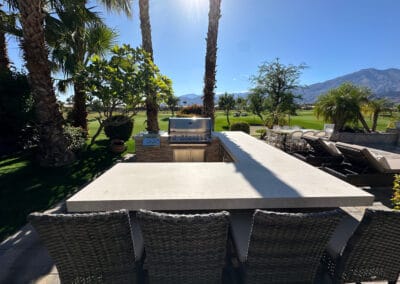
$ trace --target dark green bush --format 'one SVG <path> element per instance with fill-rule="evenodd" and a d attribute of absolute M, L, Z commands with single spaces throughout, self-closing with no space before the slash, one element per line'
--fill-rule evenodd
<path fill-rule="evenodd" d="M 34 126 L 32 122 L 34 118 L 33 107 L 33 99 L 30 90 L 26 74 L 12 70 L 9 72 L 1 72 L 0 75 L 0 154 L 5 154 L 23 148 L 29 141 L 31 135 L 25 135 L 28 125 Z"/>
<path fill-rule="evenodd" d="M 86 145 L 86 140 L 87 134 L 82 128 L 78 127 L 69 126 L 65 126 L 64 129 L 64 134 L 68 142 L 68 149 L 74 152 L 79 152 L 85 149 Z"/>
<path fill-rule="evenodd" d="M 105 123 L 104 129 L 106 136 L 112 140 L 113 139 L 120 139 L 126 141 L 130 138 L 132 133 L 133 127 L 133 121 L 130 117 L 123 115 L 115 115 L 106 120 Z"/>
<path fill-rule="evenodd" d="M 244 122 L 235 122 L 237 123 L 233 123 L 230 128 L 231 131 L 240 131 L 244 132 L 248 134 L 250 134 L 250 125 L 248 123 Z"/>

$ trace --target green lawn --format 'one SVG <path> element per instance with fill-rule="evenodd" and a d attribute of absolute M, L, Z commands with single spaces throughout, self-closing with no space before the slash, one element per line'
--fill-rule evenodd
<path fill-rule="evenodd" d="M 70 166 L 56 169 L 42 169 L 33 163 L 33 152 L 27 151 L 10 156 L 0 156 L 0 240 L 11 234 L 26 223 L 26 216 L 33 211 L 42 211 L 52 206 L 78 190 L 94 178 L 113 165 L 121 156 L 107 151 L 108 141 L 103 132 L 91 150 L 86 151 L 79 156 L 79 160 Z M 324 123 L 314 117 L 311 111 L 300 111 L 297 116 L 290 116 L 290 125 L 298 125 L 305 128 L 322 129 Z M 145 113 L 141 112 L 135 117 L 134 134 L 145 130 Z M 215 130 L 220 131 L 228 129 L 226 118 L 222 112 L 217 112 Z M 239 121 L 245 121 L 251 124 L 261 124 L 261 120 L 252 114 L 245 117 L 233 117 L 232 111 L 231 123 Z M 161 130 L 167 131 L 169 112 L 159 112 Z M 97 129 L 98 124 L 94 118 L 94 114 L 89 114 L 89 135 L 93 135 Z M 379 129 L 385 129 L 389 121 L 388 117 L 379 121 Z M 127 142 L 128 148 L 127 152 L 133 153 L 135 148 L 133 140 L 131 139 Z"/>

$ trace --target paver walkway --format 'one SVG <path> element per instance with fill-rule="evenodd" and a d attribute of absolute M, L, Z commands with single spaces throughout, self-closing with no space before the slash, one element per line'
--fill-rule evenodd
<path fill-rule="evenodd" d="M 37 234 L 31 225 L 27 224 L 19 231 L 5 240 L 0 245 L 0 283 L 9 284 L 41 283 L 42 284 L 58 284 L 60 283 L 57 270 L 47 251 L 40 241 Z M 58 213 L 65 212 L 65 205 L 62 203 L 52 209 L 48 210 L 49 213 Z"/>

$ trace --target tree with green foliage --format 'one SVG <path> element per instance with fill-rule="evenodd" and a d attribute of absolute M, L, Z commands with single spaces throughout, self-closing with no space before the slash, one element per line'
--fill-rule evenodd
<path fill-rule="evenodd" d="M 335 123 L 334 132 L 343 131 L 346 124 L 351 123 L 355 124 L 359 121 L 361 122 L 366 132 L 370 132 L 369 128 L 361 112 L 362 105 L 368 103 L 368 98 L 371 94 L 369 89 L 357 86 L 350 83 L 344 83 L 336 88 L 329 91 L 325 94 L 318 97 L 314 110 L 317 118 L 322 117 L 326 122 Z"/>
<path fill-rule="evenodd" d="M 108 52 L 114 43 L 116 37 L 116 33 L 104 24 L 98 13 L 92 11 L 92 8 L 85 7 L 85 1 L 79 0 L 58 1 L 46 18 L 46 39 L 49 44 L 51 58 L 54 65 L 54 71 L 63 71 L 65 78 L 58 81 L 58 86 L 60 91 L 65 92 L 67 86 L 72 85 L 74 90 L 73 103 L 73 108 L 71 114 L 72 125 L 87 130 L 87 121 L 86 100 L 84 82 L 79 80 L 79 76 L 77 76 L 79 69 L 88 64 L 90 58 L 95 54 L 103 56 Z"/>
<path fill-rule="evenodd" d="M 233 95 L 226 92 L 223 95 L 219 96 L 218 105 L 220 109 L 223 109 L 227 120 L 228 126 L 230 126 L 229 114 L 232 109 L 234 109 L 235 105 L 235 100 Z"/>
<path fill-rule="evenodd" d="M 97 119 L 100 125 L 98 130 L 91 140 L 91 146 L 104 127 L 104 123 L 117 111 L 122 112 L 126 115 L 132 117 L 136 114 L 138 105 L 144 105 L 146 96 L 145 93 L 149 85 L 160 101 L 165 99 L 172 91 L 171 80 L 161 74 L 158 68 L 152 61 L 148 53 L 139 48 L 132 48 L 128 45 L 113 47 L 111 51 L 111 57 L 106 59 L 99 56 L 95 56 L 91 59 L 91 63 L 80 72 L 81 79 L 85 81 L 86 88 L 89 100 L 93 101 L 92 106 L 98 113 Z"/>
<path fill-rule="evenodd" d="M 171 95 L 168 96 L 165 103 L 166 103 L 168 107 L 171 111 L 171 115 L 173 118 L 175 110 L 179 104 L 180 98 L 175 96 L 172 92 Z"/>
<path fill-rule="evenodd" d="M 302 70 L 306 68 L 306 65 L 302 64 L 296 66 L 294 65 L 283 65 L 278 58 L 274 61 L 264 63 L 259 66 L 257 75 L 251 77 L 251 81 L 254 86 L 251 91 L 253 103 L 253 108 L 258 116 L 261 117 L 259 113 L 267 111 L 272 120 L 270 124 L 274 125 L 278 123 L 283 114 L 288 113 L 292 113 L 296 106 L 295 99 L 300 99 L 301 96 L 295 94 L 296 89 L 300 88 L 299 80 Z M 254 102 L 256 102 L 259 108 L 254 108 Z"/>
<path fill-rule="evenodd" d="M 12 69 L 7 72 L 0 72 L 0 151 L 0 155 L 21 149 L 27 143 L 26 139 L 30 138 L 28 134 L 30 131 L 28 130 L 33 121 L 33 99 L 30 90 L 26 74 L 14 71 Z"/>
<path fill-rule="evenodd" d="M 264 119 L 263 114 L 266 110 L 265 97 L 263 94 L 257 92 L 253 92 L 248 95 L 248 107 L 251 112 L 256 115 L 264 122 Z"/>
<path fill-rule="evenodd" d="M 386 98 L 380 98 L 373 97 L 369 98 L 368 102 L 365 106 L 364 111 L 368 113 L 372 114 L 372 124 L 371 131 L 375 132 L 377 127 L 378 121 L 379 116 L 382 112 L 391 110 L 392 103 Z"/>
<path fill-rule="evenodd" d="M 236 110 L 237 110 L 240 115 L 243 109 L 244 110 L 245 110 L 247 106 L 247 99 L 243 97 L 238 96 L 235 103 L 236 105 Z"/>

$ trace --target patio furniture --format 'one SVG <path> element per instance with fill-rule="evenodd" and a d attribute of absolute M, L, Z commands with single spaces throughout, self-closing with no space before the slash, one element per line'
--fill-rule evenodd
<path fill-rule="evenodd" d="M 28 216 L 28 220 L 38 233 L 40 238 L 46 247 L 57 268 L 61 283 L 138 283 L 138 266 L 134 261 L 140 259 L 141 255 L 135 255 L 135 251 L 131 233 L 131 228 L 129 216 L 127 211 L 120 211 L 80 214 L 55 214 L 33 213 Z"/>
<path fill-rule="evenodd" d="M 294 131 L 290 133 L 289 133 L 286 138 L 285 141 L 285 149 L 289 152 L 298 151 L 303 149 L 304 145 L 303 139 L 302 141 L 303 132 L 301 131 Z"/>
<path fill-rule="evenodd" d="M 353 229 L 341 232 L 341 241 L 331 241 L 323 258 L 324 267 L 335 283 L 342 283 L 353 282 L 386 280 L 390 283 L 396 283 L 400 272 L 400 263 L 398 259 L 400 252 L 400 243 L 399 239 L 400 231 L 400 212 L 383 210 L 378 210 L 366 209 L 365 214 L 359 225 L 353 233 Z M 347 238 L 342 237 L 347 233 Z"/>
<path fill-rule="evenodd" d="M 221 283 L 225 263 L 227 240 L 229 221 L 229 213 L 225 211 L 216 213 L 188 215 L 159 213 L 141 210 L 137 214 L 137 220 L 139 221 L 143 234 L 146 257 L 145 264 L 150 283 Z"/>
<path fill-rule="evenodd" d="M 331 236 L 343 215 L 340 210 L 335 210 L 323 212 L 309 213 L 281 213 L 256 210 L 253 216 L 253 221 L 250 235 L 243 235 L 244 229 L 239 223 L 232 219 L 232 235 L 234 243 L 237 249 L 238 258 L 241 264 L 240 268 L 242 277 L 245 283 L 313 283 L 317 273 L 321 258 Z"/>
<path fill-rule="evenodd" d="M 382 156 L 363 146 L 338 142 L 336 146 L 344 156 L 347 163 L 345 163 L 339 166 L 333 166 L 323 167 L 323 170 L 352 184 L 359 186 L 389 186 L 393 184 L 394 174 L 400 173 L 400 155 L 388 153 L 388 156 Z"/>
<path fill-rule="evenodd" d="M 319 137 L 327 137 L 327 135 L 326 131 L 316 131 L 318 132 L 314 132 L 314 136 Z"/>
<path fill-rule="evenodd" d="M 324 124 L 324 130 L 326 133 L 327 137 L 331 137 L 334 131 L 335 124 Z"/>
<path fill-rule="evenodd" d="M 269 129 L 267 129 L 266 132 L 266 142 L 271 145 L 275 146 L 277 144 L 279 136 L 278 134 L 274 132 Z"/>
<path fill-rule="evenodd" d="M 343 160 L 343 156 L 336 146 L 334 142 L 326 141 L 319 137 L 306 135 L 303 135 L 302 139 L 310 146 L 310 151 L 300 152 L 294 153 L 293 155 L 303 161 L 315 166 L 320 166 L 329 164 L 329 165 L 333 164 L 336 165 L 341 164 Z"/>

